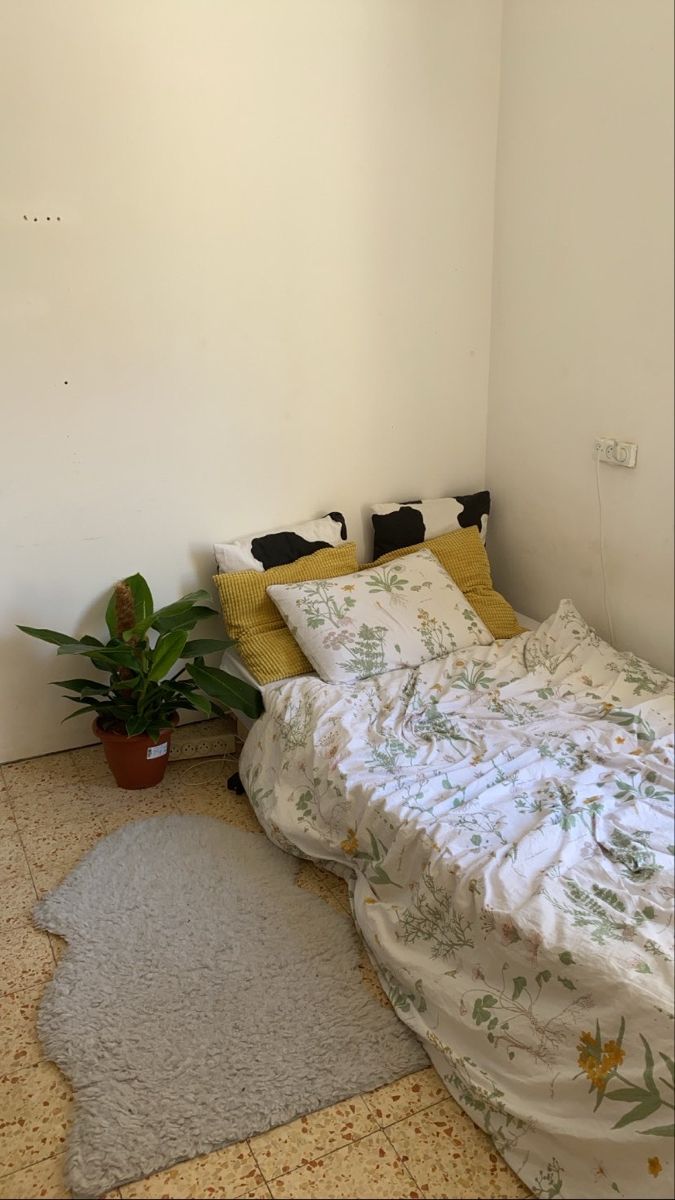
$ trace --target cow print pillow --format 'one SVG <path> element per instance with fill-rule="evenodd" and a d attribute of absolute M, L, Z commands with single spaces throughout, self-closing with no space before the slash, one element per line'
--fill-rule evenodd
<path fill-rule="evenodd" d="M 345 518 L 340 512 L 331 512 L 322 518 L 256 535 L 239 538 L 227 543 L 214 543 L 214 551 L 219 571 L 225 573 L 246 570 L 262 571 L 273 567 L 287 564 L 321 549 L 335 546 L 348 538 Z"/>
<path fill-rule="evenodd" d="M 373 560 L 377 560 L 381 555 L 413 545 L 447 532 L 473 525 L 477 526 L 484 542 L 490 508 L 490 491 L 482 491 L 475 494 L 427 500 L 377 504 L 371 507 L 374 537 Z"/>

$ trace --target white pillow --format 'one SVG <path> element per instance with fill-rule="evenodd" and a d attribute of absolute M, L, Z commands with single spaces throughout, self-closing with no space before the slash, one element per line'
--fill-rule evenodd
<path fill-rule="evenodd" d="M 287 585 L 271 585 L 267 591 L 302 650 L 325 682 L 350 682 L 393 669 L 413 667 L 471 645 L 493 643 L 493 637 L 444 568 L 430 551 L 422 550 L 399 559 L 346 576 Z"/>
<path fill-rule="evenodd" d="M 346 522 L 341 512 L 332 512 L 323 517 L 313 520 L 235 539 L 227 543 L 214 543 L 214 550 L 219 572 L 226 573 L 244 570 L 263 570 L 293 562 L 320 549 L 336 546 L 347 539 Z"/>
<path fill-rule="evenodd" d="M 420 543 L 447 532 L 476 524 L 484 543 L 486 536 L 488 516 L 490 511 L 490 492 L 486 490 L 477 493 L 445 498 L 374 504 L 371 508 L 374 541 L 372 559 L 377 559 L 386 553 Z"/>

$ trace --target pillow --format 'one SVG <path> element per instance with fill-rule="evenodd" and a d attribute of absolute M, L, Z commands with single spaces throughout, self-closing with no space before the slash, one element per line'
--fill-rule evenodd
<path fill-rule="evenodd" d="M 485 540 L 490 503 L 490 491 L 482 491 L 474 494 L 430 500 L 378 504 L 371 507 L 374 538 L 373 558 L 377 559 L 384 554 L 405 547 L 418 544 L 426 540 L 457 529 L 476 526 Z"/>
<path fill-rule="evenodd" d="M 496 640 L 509 638 L 524 632 L 518 621 L 515 611 L 504 597 L 493 589 L 489 560 L 477 528 L 471 526 L 429 540 L 423 543 L 394 551 L 379 558 L 372 566 L 390 562 L 423 549 L 431 551 L 447 571 Z"/>
<path fill-rule="evenodd" d="M 239 538 L 227 543 L 214 543 L 214 551 L 219 571 L 230 572 L 245 570 L 261 571 L 296 561 L 300 557 L 312 554 L 320 549 L 338 545 L 342 541 L 346 541 L 347 532 L 345 519 L 340 512 L 332 512 L 321 518 L 259 534 Z"/>
<path fill-rule="evenodd" d="M 403 667 L 413 667 L 471 645 L 492 643 L 493 638 L 451 578 L 432 553 L 424 549 L 400 562 L 366 569 L 345 579 L 314 581 L 268 587 L 268 593 L 284 617 L 296 639 L 324 682 L 346 683 Z"/>
<path fill-rule="evenodd" d="M 329 578 L 348 574 L 358 570 L 355 543 L 346 543 L 338 547 L 323 549 L 300 558 L 295 562 L 264 571 L 252 570 L 219 574 L 213 577 L 219 596 L 228 634 L 238 642 L 237 650 L 246 667 L 261 685 L 283 678 L 311 673 L 312 667 L 291 635 L 266 591 L 268 585 Z"/>

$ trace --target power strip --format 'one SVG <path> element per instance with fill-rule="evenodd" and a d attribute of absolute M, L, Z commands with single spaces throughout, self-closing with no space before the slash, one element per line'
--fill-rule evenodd
<path fill-rule="evenodd" d="M 219 718 L 202 722 L 197 722 L 178 727 L 172 735 L 171 752 L 171 761 L 187 759 L 232 756 L 237 754 L 234 721 L 226 718 Z"/>

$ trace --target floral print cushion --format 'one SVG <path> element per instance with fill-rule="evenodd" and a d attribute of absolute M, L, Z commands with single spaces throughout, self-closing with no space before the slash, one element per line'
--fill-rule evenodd
<path fill-rule="evenodd" d="M 271 586 L 267 592 L 284 618 L 289 629 L 324 682 L 347 683 L 399 668 L 416 666 L 473 645 L 491 645 L 493 637 L 453 580 L 431 552 L 424 550 L 401 559 L 340 578 Z"/>

